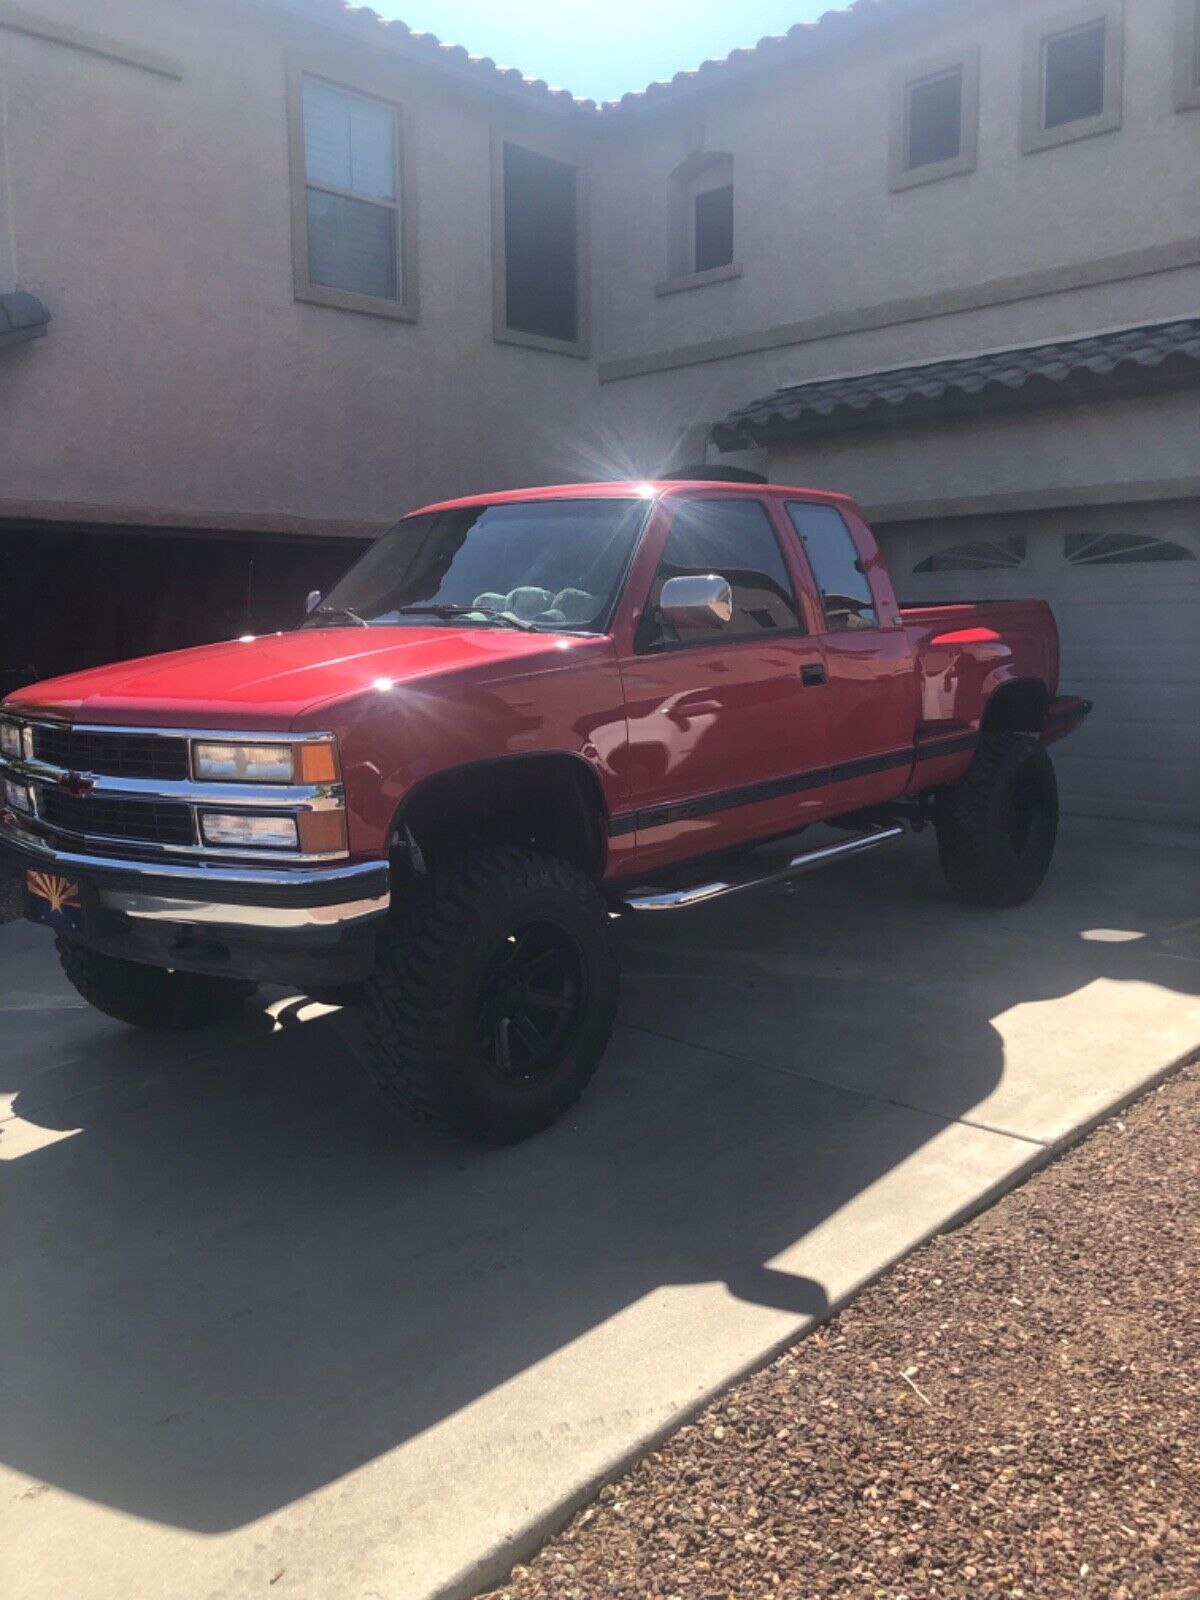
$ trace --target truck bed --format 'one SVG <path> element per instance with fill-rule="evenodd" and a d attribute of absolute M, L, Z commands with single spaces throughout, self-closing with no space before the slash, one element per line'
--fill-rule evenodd
<path fill-rule="evenodd" d="M 917 742 L 953 731 L 978 732 L 982 710 L 1000 685 L 1027 681 L 1041 693 L 1043 705 L 1053 701 L 1058 691 L 1059 661 L 1058 631 L 1050 606 L 1041 600 L 954 601 L 900 608 L 902 623 L 914 649 L 919 688 Z M 926 776 L 947 782 L 958 773 L 952 767 L 927 769 Z"/>

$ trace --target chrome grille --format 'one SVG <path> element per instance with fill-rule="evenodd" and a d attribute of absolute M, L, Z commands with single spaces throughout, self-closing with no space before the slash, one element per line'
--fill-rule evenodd
<path fill-rule="evenodd" d="M 34 758 L 48 765 L 91 774 L 133 778 L 186 780 L 189 776 L 187 742 L 184 738 L 115 731 L 111 733 L 76 729 L 68 725 L 34 724 L 32 729 Z"/>

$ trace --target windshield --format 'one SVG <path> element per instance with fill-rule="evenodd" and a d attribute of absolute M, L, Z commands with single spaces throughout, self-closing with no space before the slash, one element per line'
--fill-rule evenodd
<path fill-rule="evenodd" d="M 404 519 L 375 542 L 307 620 L 306 626 L 436 624 L 531 627 L 551 631 L 602 632 L 650 504 L 645 500 L 597 498 L 477 506 L 416 515 Z"/>

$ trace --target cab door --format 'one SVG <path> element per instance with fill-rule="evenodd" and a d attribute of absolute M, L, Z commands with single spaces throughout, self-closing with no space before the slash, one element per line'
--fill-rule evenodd
<path fill-rule="evenodd" d="M 883 561 L 870 531 L 860 519 L 827 502 L 788 500 L 783 505 L 813 580 L 823 619 L 822 643 L 828 683 L 826 688 L 830 777 L 825 816 L 893 800 L 908 788 L 913 765 L 919 694 L 913 647 L 899 619 L 898 608 Z"/>
<path fill-rule="evenodd" d="M 807 633 L 780 535 L 758 497 L 713 493 L 666 500 L 661 510 L 665 523 L 651 537 L 658 546 L 656 558 L 641 569 L 646 598 L 618 645 L 627 712 L 630 813 L 622 825 L 636 827 L 638 870 L 790 831 L 815 818 L 827 754 L 822 645 Z M 658 596 L 669 577 L 713 574 L 726 578 L 733 593 L 733 613 L 730 622 L 677 634 L 658 614 Z"/>

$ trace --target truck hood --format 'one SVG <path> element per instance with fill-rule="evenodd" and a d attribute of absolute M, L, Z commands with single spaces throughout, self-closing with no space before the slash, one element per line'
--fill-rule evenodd
<path fill-rule="evenodd" d="M 495 670 L 544 657 L 562 665 L 562 653 L 597 641 L 574 635 L 517 632 L 496 627 L 426 627 L 310 629 L 227 642 L 142 658 L 59 677 L 23 688 L 7 698 L 5 707 L 28 715 L 47 714 L 81 722 L 285 731 L 306 712 L 368 692 L 384 680 L 399 683 L 433 675 L 474 669 Z"/>

